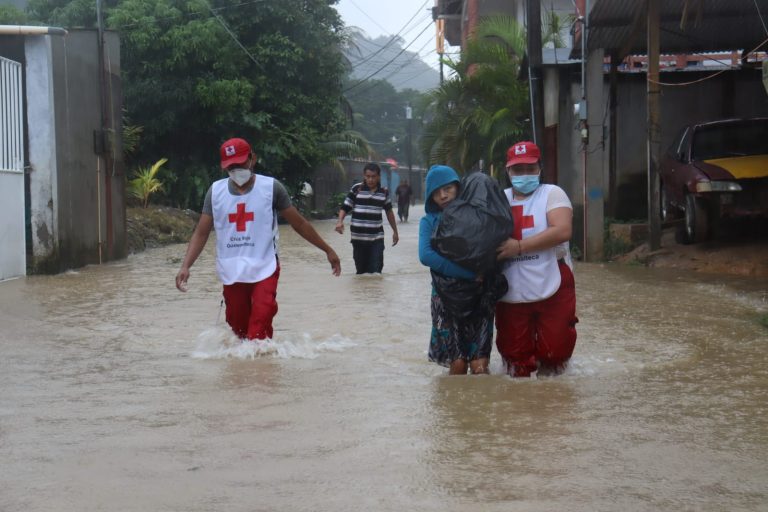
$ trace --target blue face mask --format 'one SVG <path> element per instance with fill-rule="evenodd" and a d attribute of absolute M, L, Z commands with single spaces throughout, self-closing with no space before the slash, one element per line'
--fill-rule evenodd
<path fill-rule="evenodd" d="M 528 195 L 535 191 L 540 183 L 540 177 L 539 173 L 534 175 L 511 175 L 510 178 L 512 186 L 517 192 L 524 195 Z"/>

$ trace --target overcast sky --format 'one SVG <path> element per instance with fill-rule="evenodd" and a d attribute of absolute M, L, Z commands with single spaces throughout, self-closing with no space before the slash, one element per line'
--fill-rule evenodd
<path fill-rule="evenodd" d="M 419 53 L 423 61 L 434 67 L 439 67 L 435 47 L 435 27 L 431 17 L 431 9 L 434 5 L 434 0 L 340 0 L 336 6 L 346 25 L 360 28 L 372 39 L 381 36 L 391 36 L 398 34 L 405 41 L 404 46 L 412 43 L 407 50 Z M 458 51 L 458 48 L 447 47 L 446 52 Z"/>

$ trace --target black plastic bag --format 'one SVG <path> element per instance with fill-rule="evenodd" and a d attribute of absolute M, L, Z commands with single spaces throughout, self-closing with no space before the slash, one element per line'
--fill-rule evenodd
<path fill-rule="evenodd" d="M 513 222 L 508 201 L 503 191 L 496 181 L 482 173 L 478 172 L 469 175 L 462 180 L 459 195 L 443 210 L 440 221 L 431 239 L 432 246 L 438 253 L 464 268 L 483 275 L 492 270 L 496 264 L 496 248 L 510 236 L 513 230 Z"/>
<path fill-rule="evenodd" d="M 508 284 L 504 275 L 499 271 L 489 272 L 482 281 L 453 278 L 431 271 L 433 285 L 442 302 L 445 309 L 451 317 L 457 320 L 462 320 L 495 308 L 495 303 L 508 291 Z"/>

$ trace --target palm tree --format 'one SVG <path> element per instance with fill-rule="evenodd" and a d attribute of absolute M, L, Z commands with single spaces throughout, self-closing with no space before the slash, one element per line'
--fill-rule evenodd
<path fill-rule="evenodd" d="M 568 15 L 563 19 L 553 10 L 549 10 L 545 12 L 542 22 L 542 45 L 545 46 L 550 43 L 554 48 L 564 48 L 566 44 L 562 36 L 563 31 L 572 25 L 575 19 L 574 15 Z"/>
<path fill-rule="evenodd" d="M 129 181 L 128 186 L 130 195 L 141 200 L 143 209 L 147 208 L 150 195 L 163 190 L 163 183 L 156 176 L 159 170 L 168 160 L 167 158 L 161 158 L 149 168 L 139 168 L 134 173 L 134 179 Z"/>
<path fill-rule="evenodd" d="M 373 151 L 366 138 L 358 132 L 353 130 L 345 130 L 330 135 L 319 145 L 328 154 L 330 162 L 343 174 L 346 173 L 340 159 L 369 158 Z"/>
<path fill-rule="evenodd" d="M 459 60 L 445 59 L 445 63 L 455 74 L 430 95 L 433 119 L 425 128 L 421 141 L 421 148 L 429 164 L 445 163 L 463 172 L 472 168 L 482 159 L 489 163 L 500 164 L 502 168 L 506 148 L 523 134 L 529 109 L 526 84 L 518 79 L 520 62 L 525 49 L 525 37 L 523 28 L 511 17 L 497 16 L 484 19 L 478 26 L 476 33 L 468 42 Z"/>

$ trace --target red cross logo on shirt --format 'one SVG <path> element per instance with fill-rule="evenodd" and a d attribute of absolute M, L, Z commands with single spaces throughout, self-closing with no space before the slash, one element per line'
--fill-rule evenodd
<path fill-rule="evenodd" d="M 238 232 L 242 232 L 246 231 L 246 222 L 254 220 L 254 212 L 245 212 L 245 203 L 237 203 L 236 213 L 232 213 L 228 214 L 230 224 L 231 223 L 236 223 L 236 229 Z"/>
<path fill-rule="evenodd" d="M 523 206 L 519 205 L 510 207 L 514 222 L 513 233 L 513 238 L 520 240 L 522 239 L 522 230 L 525 228 L 534 228 L 534 217 L 531 215 L 523 216 Z"/>

